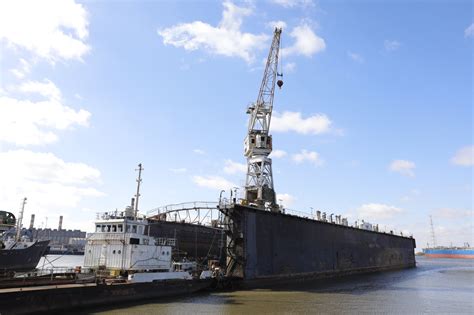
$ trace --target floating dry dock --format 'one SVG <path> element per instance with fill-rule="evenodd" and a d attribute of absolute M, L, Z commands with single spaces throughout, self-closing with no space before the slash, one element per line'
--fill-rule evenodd
<path fill-rule="evenodd" d="M 303 280 L 414 267 L 416 266 L 414 251 L 416 244 L 413 238 L 357 228 L 349 226 L 299 217 L 279 212 L 263 211 L 257 208 L 235 204 L 219 206 L 226 216 L 227 224 L 227 257 L 228 261 L 226 273 L 227 277 L 240 280 L 243 285 L 250 287 L 278 283 L 285 283 L 296 280 Z"/>

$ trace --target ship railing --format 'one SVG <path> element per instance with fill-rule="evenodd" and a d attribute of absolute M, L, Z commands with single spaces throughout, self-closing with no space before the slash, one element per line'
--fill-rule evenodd
<path fill-rule="evenodd" d="M 187 223 L 201 225 L 205 225 L 215 227 L 219 227 L 224 217 L 218 209 L 218 202 L 200 201 L 194 201 L 192 202 L 188 202 L 163 206 L 151 210 L 146 213 L 149 220 Z"/>
<path fill-rule="evenodd" d="M 113 210 L 115 211 L 100 212 L 96 213 L 96 220 L 105 220 L 118 219 L 122 219 L 128 217 L 132 217 L 139 221 L 142 221 L 146 219 L 146 216 L 142 214 L 137 213 L 136 218 L 133 210 L 132 212 Z"/>

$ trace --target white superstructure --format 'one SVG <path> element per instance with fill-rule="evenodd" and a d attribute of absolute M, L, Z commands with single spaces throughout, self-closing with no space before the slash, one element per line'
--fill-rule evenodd
<path fill-rule="evenodd" d="M 128 271 L 154 270 L 159 271 L 170 271 L 172 264 L 172 248 L 175 244 L 175 239 L 166 239 L 156 238 L 149 236 L 149 228 L 147 220 L 142 216 L 138 216 L 134 211 L 133 206 L 128 206 L 124 212 L 103 213 L 95 223 L 95 232 L 88 236 L 85 248 L 84 267 L 96 269 L 101 268 Z"/>

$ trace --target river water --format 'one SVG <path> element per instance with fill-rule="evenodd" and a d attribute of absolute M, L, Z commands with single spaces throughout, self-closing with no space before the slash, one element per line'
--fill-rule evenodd
<path fill-rule="evenodd" d="M 86 312 L 96 314 L 282 314 L 305 313 L 371 313 L 410 314 L 428 313 L 447 314 L 474 314 L 474 260 L 442 259 L 428 259 L 424 257 L 417 257 L 418 267 L 405 270 L 349 277 L 344 279 L 322 281 L 303 285 L 282 287 L 267 289 L 204 293 L 183 297 L 92 309 Z M 58 266 L 75 261 L 71 266 L 81 265 L 83 256 L 66 256 L 56 261 Z M 61 259 L 67 259 L 61 264 Z"/>

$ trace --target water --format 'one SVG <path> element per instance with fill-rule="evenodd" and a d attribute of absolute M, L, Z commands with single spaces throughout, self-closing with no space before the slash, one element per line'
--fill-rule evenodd
<path fill-rule="evenodd" d="M 99 308 L 88 310 L 87 313 L 98 314 L 256 314 L 329 313 L 368 313 L 413 314 L 417 313 L 458 314 L 474 314 L 474 260 L 432 259 L 417 257 L 418 267 L 413 269 L 350 277 L 345 279 L 331 280 L 309 284 L 268 289 L 204 293 L 190 296 Z"/>

